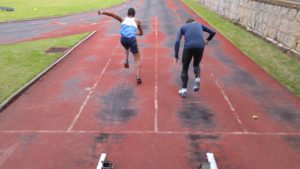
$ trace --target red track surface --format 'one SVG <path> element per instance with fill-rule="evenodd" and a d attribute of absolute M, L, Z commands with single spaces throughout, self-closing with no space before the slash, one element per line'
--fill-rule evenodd
<path fill-rule="evenodd" d="M 234 46 L 220 34 L 207 46 L 202 64 L 202 84 L 200 93 L 189 92 L 188 98 L 183 99 L 178 96 L 177 91 L 180 85 L 180 64 L 173 65 L 173 45 L 177 31 L 188 15 L 192 15 L 200 22 L 207 24 L 178 0 L 132 0 L 128 4 L 115 9 L 122 9 L 125 13 L 129 5 L 138 8 L 137 17 L 141 18 L 147 29 L 144 37 L 138 38 L 142 55 L 142 85 L 136 85 L 134 63 L 132 57 L 130 61 L 130 69 L 123 69 L 124 51 L 120 45 L 118 31 L 119 24 L 106 17 L 97 25 L 81 30 L 77 27 L 63 27 L 64 31 L 48 33 L 30 39 L 37 39 L 97 29 L 97 33 L 72 52 L 67 58 L 47 74 L 0 114 L 0 169 L 91 169 L 96 168 L 101 153 L 107 153 L 108 159 L 114 162 L 116 169 L 155 169 L 160 168 L 185 169 L 198 168 L 206 152 L 213 152 L 220 169 L 300 169 L 300 100 L 292 94 Z M 256 120 L 252 118 L 254 114 L 258 116 Z"/>

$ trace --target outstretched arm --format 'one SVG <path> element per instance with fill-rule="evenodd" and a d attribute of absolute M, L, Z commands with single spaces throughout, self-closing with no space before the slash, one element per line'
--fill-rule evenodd
<path fill-rule="evenodd" d="M 121 17 L 114 13 L 109 12 L 105 12 L 101 10 L 99 10 L 98 13 L 98 15 L 106 15 L 111 17 L 119 21 L 119 22 L 123 22 L 123 19 Z"/>
<path fill-rule="evenodd" d="M 138 27 L 139 33 L 138 31 L 137 35 L 142 36 L 143 34 L 143 29 L 140 21 L 138 20 L 136 20 L 136 22 Z"/>

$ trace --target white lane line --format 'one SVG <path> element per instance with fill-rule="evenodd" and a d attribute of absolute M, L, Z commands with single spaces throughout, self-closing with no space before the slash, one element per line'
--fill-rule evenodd
<path fill-rule="evenodd" d="M 173 9 L 174 12 L 176 16 L 178 21 L 179 21 L 181 24 L 182 20 L 175 9 Z"/>
<path fill-rule="evenodd" d="M 215 160 L 214 155 L 213 153 L 206 153 L 208 161 L 209 161 L 210 165 L 210 169 L 218 169 L 217 164 Z"/>
<path fill-rule="evenodd" d="M 182 20 L 178 14 L 175 8 L 173 7 L 171 7 L 173 12 L 174 13 L 176 17 L 178 22 L 181 23 L 182 21 Z"/>
<path fill-rule="evenodd" d="M 12 154 L 16 149 L 19 144 L 20 143 L 17 143 L 7 148 L 0 150 L 0 169 L 1 167 L 7 160 Z"/>
<path fill-rule="evenodd" d="M 215 82 L 217 86 L 220 90 L 225 100 L 229 106 L 231 111 L 236 111 L 234 107 L 228 97 L 225 93 L 221 86 L 217 80 L 215 80 Z"/>
<path fill-rule="evenodd" d="M 98 85 L 103 76 L 106 71 L 108 67 L 111 62 L 112 58 L 115 54 L 119 46 L 119 42 L 118 44 L 114 50 L 112 54 L 106 64 L 102 70 L 102 71 L 98 77 L 97 76 L 96 81 L 86 97 L 79 110 L 69 127 L 68 126 L 67 132 L 70 132 L 71 131 L 78 120 L 83 111 L 83 109 L 84 109 L 92 94 L 94 93 L 95 89 Z"/>
<path fill-rule="evenodd" d="M 30 134 L 34 133 L 41 134 L 96 134 L 100 133 L 115 134 L 151 134 L 172 135 L 187 135 L 191 134 L 202 135 L 225 135 L 246 136 L 250 136 L 248 135 L 257 136 L 300 136 L 300 132 L 251 132 L 231 131 L 233 132 L 212 131 L 164 131 L 160 131 L 156 132 L 152 130 L 148 131 L 118 131 L 120 132 L 114 131 L 92 130 L 72 130 L 68 132 L 69 131 L 61 130 L 3 130 L 5 131 L 0 131 L 0 134 Z"/>
<path fill-rule="evenodd" d="M 154 109 L 155 113 L 154 126 L 154 131 L 157 132 L 158 132 L 158 43 L 157 45 L 158 41 L 158 19 L 156 16 L 155 27 L 155 36 L 156 34 L 155 41 L 155 78 L 154 82 L 155 80 L 154 87 Z"/>
<path fill-rule="evenodd" d="M 217 86 L 221 92 L 230 109 L 233 113 L 236 119 L 236 120 L 240 125 L 242 127 L 244 132 L 248 132 L 247 130 L 244 126 L 240 118 L 240 117 L 236 111 L 236 110 L 231 102 L 229 98 L 224 91 L 220 84 L 217 80 L 215 80 L 215 82 Z M 211 73 L 211 76 L 215 79 L 216 79 L 215 77 L 213 73 Z"/>
<path fill-rule="evenodd" d="M 102 169 L 104 160 L 105 160 L 106 154 L 105 153 L 101 153 L 101 155 L 96 169 Z"/>

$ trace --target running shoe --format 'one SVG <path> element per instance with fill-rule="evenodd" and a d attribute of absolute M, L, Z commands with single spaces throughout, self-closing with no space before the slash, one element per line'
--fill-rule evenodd
<path fill-rule="evenodd" d="M 193 91 L 196 92 L 200 90 L 200 79 L 198 76 L 195 80 L 195 84 L 193 88 Z"/>
<path fill-rule="evenodd" d="M 179 95 L 184 98 L 187 96 L 187 89 L 183 88 L 182 89 L 178 91 Z"/>
<path fill-rule="evenodd" d="M 142 82 L 141 77 L 139 76 L 136 77 L 137 83 L 137 84 L 141 84 Z"/>
<path fill-rule="evenodd" d="M 127 58 L 124 63 L 124 67 L 127 68 L 129 68 L 129 62 Z"/>

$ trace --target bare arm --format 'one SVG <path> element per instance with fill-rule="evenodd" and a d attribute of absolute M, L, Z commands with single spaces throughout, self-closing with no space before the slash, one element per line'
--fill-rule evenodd
<path fill-rule="evenodd" d="M 123 22 L 123 18 L 122 18 L 116 14 L 114 13 L 109 12 L 105 12 L 101 10 L 99 10 L 98 13 L 100 15 L 106 15 L 111 17 L 119 21 L 119 22 Z"/>
<path fill-rule="evenodd" d="M 138 31 L 137 35 L 142 36 L 143 34 L 143 29 L 140 21 L 138 20 L 136 20 L 136 22 L 138 27 L 139 33 Z"/>

